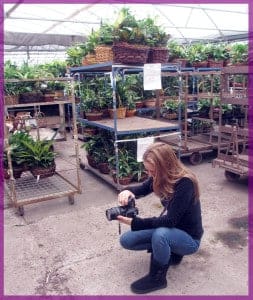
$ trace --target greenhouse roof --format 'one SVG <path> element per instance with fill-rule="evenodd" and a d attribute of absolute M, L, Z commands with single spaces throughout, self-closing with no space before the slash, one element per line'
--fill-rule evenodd
<path fill-rule="evenodd" d="M 84 41 L 93 29 L 98 29 L 101 23 L 112 23 L 118 15 L 119 10 L 123 7 L 128 7 L 138 20 L 146 17 L 150 17 L 154 18 L 157 24 L 170 34 L 172 39 L 176 40 L 183 43 L 190 43 L 198 41 L 218 41 L 247 40 L 249 19 L 248 4 L 165 4 L 94 4 L 90 3 L 82 4 L 31 4 L 18 3 L 14 4 L 4 4 L 4 31 L 5 29 L 4 39 L 5 53 L 24 51 L 65 51 L 66 48 L 75 43 Z"/>

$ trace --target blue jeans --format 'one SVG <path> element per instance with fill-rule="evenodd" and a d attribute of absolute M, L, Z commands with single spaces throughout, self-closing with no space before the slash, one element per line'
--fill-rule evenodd
<path fill-rule="evenodd" d="M 195 253 L 198 249 L 200 244 L 200 240 L 195 240 L 188 234 L 186 232 L 176 228 L 158 227 L 160 228 L 135 231 L 128 231 L 122 234 L 120 238 L 120 243 L 123 248 L 130 250 L 152 250 L 153 256 L 156 261 L 162 265 L 168 264 L 170 258 L 171 252 L 175 253 L 182 256 L 191 254 Z"/>

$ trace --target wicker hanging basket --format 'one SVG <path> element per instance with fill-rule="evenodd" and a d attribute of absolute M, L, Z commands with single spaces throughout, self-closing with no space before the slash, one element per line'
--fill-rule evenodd
<path fill-rule="evenodd" d="M 100 45 L 96 47 L 95 50 L 96 59 L 97 63 L 101 63 L 111 61 L 113 61 L 113 55 L 112 46 L 102 45 Z"/>
<path fill-rule="evenodd" d="M 13 105 L 18 104 L 19 96 L 15 95 L 4 95 L 4 101 L 5 105 Z"/>
<path fill-rule="evenodd" d="M 115 63 L 132 64 L 142 64 L 147 62 L 149 47 L 143 45 L 129 44 L 125 42 L 121 42 L 119 43 L 115 43 L 112 48 L 113 54 L 113 60 Z"/>
<path fill-rule="evenodd" d="M 86 61 L 88 65 L 92 64 L 96 64 L 97 62 L 96 58 L 96 54 L 87 54 L 85 58 L 86 58 Z"/>
<path fill-rule="evenodd" d="M 169 52 L 167 48 L 165 47 L 151 47 L 148 54 L 148 63 L 167 63 L 169 58 Z"/>

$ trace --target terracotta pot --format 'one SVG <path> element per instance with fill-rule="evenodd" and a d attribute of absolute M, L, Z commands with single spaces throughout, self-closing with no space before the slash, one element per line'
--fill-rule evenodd
<path fill-rule="evenodd" d="M 85 116 L 87 120 L 91 121 L 95 121 L 103 119 L 102 118 L 103 113 L 101 112 L 93 112 L 89 113 L 85 112 Z"/>
<path fill-rule="evenodd" d="M 97 165 L 100 172 L 104 174 L 109 174 L 110 172 L 110 170 L 109 163 L 100 163 Z"/>
<path fill-rule="evenodd" d="M 98 168 L 98 164 L 97 163 L 91 155 L 86 155 L 87 160 L 89 165 L 94 168 Z"/>
<path fill-rule="evenodd" d="M 118 119 L 122 119 L 126 117 L 126 107 L 120 107 L 116 109 L 116 116 Z M 113 109 L 109 109 L 110 118 L 112 118 L 113 120 L 114 116 L 114 111 Z"/>
<path fill-rule="evenodd" d="M 131 183 L 132 179 L 132 176 L 130 175 L 126 177 L 119 178 L 119 184 L 123 185 L 127 185 Z M 116 184 L 117 182 L 117 178 L 115 173 L 113 176 L 113 179 Z"/>
<path fill-rule="evenodd" d="M 136 109 L 131 109 L 133 110 L 126 110 L 126 117 L 133 117 L 136 113 Z"/>
<path fill-rule="evenodd" d="M 144 105 L 145 104 L 141 101 L 137 101 L 135 102 L 136 108 L 142 108 Z"/>

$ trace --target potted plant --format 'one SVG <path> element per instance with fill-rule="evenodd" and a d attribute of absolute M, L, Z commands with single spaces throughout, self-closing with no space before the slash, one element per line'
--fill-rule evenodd
<path fill-rule="evenodd" d="M 119 149 L 118 152 L 118 173 L 117 175 L 116 160 L 116 155 L 111 156 L 108 160 L 111 166 L 112 172 L 112 176 L 115 183 L 119 182 L 119 184 L 125 185 L 129 184 L 132 180 L 133 176 L 132 174 L 133 170 L 133 165 L 135 161 L 135 159 L 133 155 L 130 150 L 124 149 Z M 117 177 L 118 174 L 118 179 Z"/>
<path fill-rule="evenodd" d="M 137 182 L 141 182 L 147 179 L 148 178 L 148 174 L 145 169 L 143 162 L 139 162 L 137 160 L 134 164 L 133 162 L 133 169 L 132 173 L 133 177 L 133 180 Z"/>
<path fill-rule="evenodd" d="M 184 103 L 179 101 L 175 99 L 166 99 L 161 108 L 161 112 L 163 117 L 170 120 L 177 119 L 178 117 L 178 111 L 181 107 L 182 111 L 184 108 Z"/>
<path fill-rule="evenodd" d="M 229 57 L 229 53 L 225 45 L 221 43 L 217 43 L 215 44 L 207 44 L 206 46 L 206 50 L 208 57 L 208 66 L 212 68 L 221 68 L 223 67 L 224 63 L 228 58 Z"/>
<path fill-rule="evenodd" d="M 248 61 L 248 44 L 246 43 L 234 43 L 236 44 L 232 44 L 230 48 L 230 64 L 233 65 L 247 65 Z"/>
<path fill-rule="evenodd" d="M 183 68 L 187 67 L 186 66 L 188 61 L 187 56 L 187 47 L 184 45 L 172 40 L 173 41 L 169 41 L 167 47 L 168 47 L 169 55 L 169 62 L 176 63 L 180 63 L 180 66 Z"/>
<path fill-rule="evenodd" d="M 101 99 L 96 93 L 96 92 L 95 88 L 92 88 L 92 85 L 87 85 L 86 88 L 82 89 L 80 92 L 80 108 L 85 114 L 85 118 L 86 118 L 91 121 L 101 120 L 102 118 L 103 113 L 101 111 Z"/>
<path fill-rule="evenodd" d="M 29 167 L 30 172 L 32 173 L 34 177 L 40 176 L 40 178 L 44 178 L 49 177 L 54 175 L 56 170 L 55 157 L 56 153 L 53 150 L 53 141 L 43 140 L 35 140 L 30 141 L 22 141 L 22 145 L 24 146 L 24 150 L 19 155 L 25 160 Z"/>
<path fill-rule="evenodd" d="M 80 147 L 83 148 L 86 152 L 86 156 L 88 163 L 91 167 L 96 168 L 98 167 L 97 158 L 98 157 L 94 154 L 97 153 L 97 149 L 100 149 L 101 147 L 101 136 L 100 134 L 96 134 L 98 135 L 91 136 L 88 141 L 87 141 Z"/>
<path fill-rule="evenodd" d="M 5 105 L 13 105 L 18 104 L 19 100 L 19 98 L 20 90 L 18 85 L 14 83 L 10 83 L 6 82 L 5 84 L 4 82 L 4 99 Z"/>
<path fill-rule="evenodd" d="M 137 21 L 134 15 L 131 13 L 129 8 L 122 8 L 119 12 L 118 16 L 116 20 L 113 25 L 114 28 L 113 33 L 114 39 L 114 43 L 112 48 L 113 52 L 113 58 L 114 62 L 118 63 L 135 64 L 141 64 L 146 63 L 148 56 L 149 48 L 150 47 L 146 45 L 145 34 L 140 26 L 140 21 Z"/>
<path fill-rule="evenodd" d="M 77 44 L 68 48 L 66 52 L 67 56 L 66 61 L 66 65 L 67 63 L 68 67 L 74 67 L 79 66 L 83 64 L 82 62 L 83 58 L 87 55 L 88 51 L 85 45 L 86 44 Z"/>
<path fill-rule="evenodd" d="M 166 63 L 168 62 L 169 54 L 167 46 L 168 41 L 170 37 L 170 35 L 165 32 L 166 31 L 162 29 L 162 27 L 155 24 L 155 20 L 149 17 L 146 18 L 140 21 L 140 25 L 139 25 L 143 32 L 145 32 L 145 43 L 150 47 L 147 61 L 150 63 Z"/>
<path fill-rule="evenodd" d="M 117 76 L 116 79 L 116 88 L 115 92 L 116 98 L 116 117 L 119 119 L 125 118 L 126 116 L 126 107 L 124 102 L 125 98 L 125 84 L 121 76 Z M 114 118 L 114 108 L 113 108 L 109 108 L 109 113 L 111 118 Z M 111 101 L 111 107 L 113 106 L 113 103 Z"/>
<path fill-rule="evenodd" d="M 203 98 L 204 99 L 199 99 L 198 103 L 197 101 L 198 113 L 200 117 L 207 117 L 209 116 L 210 106 L 210 101 L 209 99 L 205 99 Z"/>
<path fill-rule="evenodd" d="M 53 88 L 55 95 L 55 99 L 57 100 L 63 98 L 64 96 L 65 83 L 60 81 L 54 81 L 53 84 Z"/>
<path fill-rule="evenodd" d="M 195 44 L 188 45 L 187 52 L 188 59 L 190 63 L 193 67 L 201 68 L 199 67 L 207 67 L 208 63 L 208 54 L 206 50 L 206 45 L 201 43 L 197 43 Z"/>
<path fill-rule="evenodd" d="M 97 32 L 97 46 L 95 47 L 95 51 L 96 59 L 97 63 L 101 63 L 109 61 L 113 61 L 113 54 L 112 47 L 114 39 L 114 35 L 113 31 L 114 29 L 113 25 L 107 23 L 103 24 L 101 23 L 99 30 Z"/>
<path fill-rule="evenodd" d="M 28 170 L 29 168 L 29 162 L 23 154 L 26 150 L 26 145 L 25 147 L 24 143 L 32 143 L 33 141 L 32 137 L 27 133 L 25 132 L 20 131 L 16 131 L 16 132 L 10 135 L 8 139 L 9 148 L 10 152 L 12 168 L 13 172 L 13 177 L 16 179 L 21 177 L 22 173 Z M 7 157 L 7 148 L 4 152 L 4 165 L 9 168 Z"/>
<path fill-rule="evenodd" d="M 135 115 L 136 111 L 136 104 L 134 100 L 135 99 L 129 98 L 128 97 L 127 104 L 126 117 L 131 117 Z"/>

